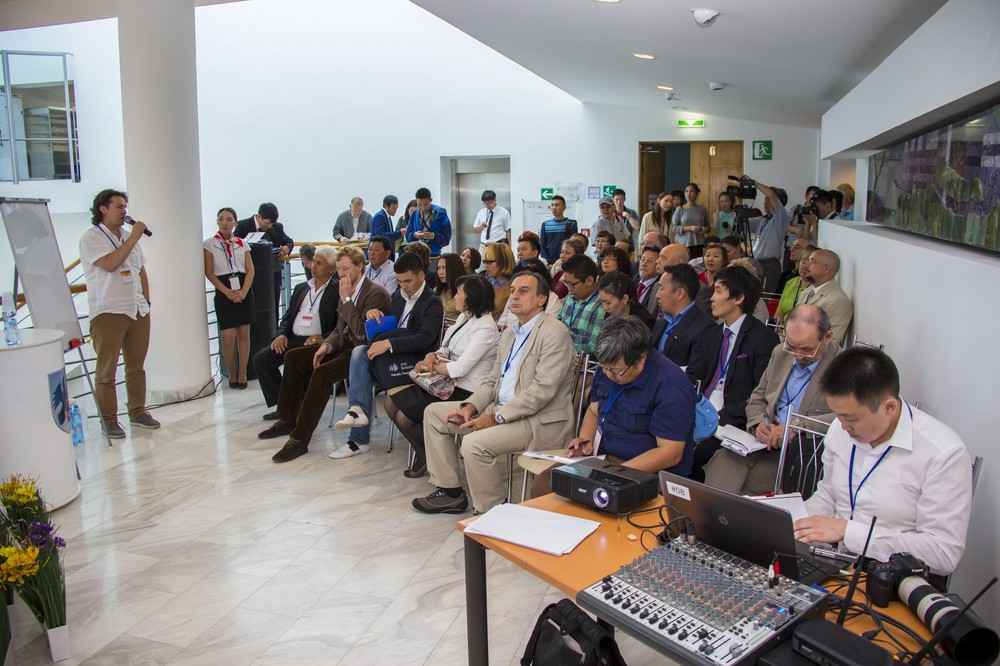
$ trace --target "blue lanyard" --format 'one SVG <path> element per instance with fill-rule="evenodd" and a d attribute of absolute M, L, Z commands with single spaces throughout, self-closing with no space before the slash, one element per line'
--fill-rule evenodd
<path fill-rule="evenodd" d="M 236 273 L 233 262 L 233 260 L 230 256 L 229 251 L 225 245 L 224 246 L 220 240 L 219 248 L 223 250 L 225 256 L 229 267 L 230 274 Z"/>
<path fill-rule="evenodd" d="M 100 226 L 97 226 L 98 230 L 100 230 L 102 234 L 106 236 L 111 243 L 113 249 L 117 250 L 119 246 L 115 244 L 115 242 L 112 237 L 105 232 Z"/>
<path fill-rule="evenodd" d="M 398 326 L 399 328 L 403 328 L 408 320 L 412 314 L 414 308 L 411 308 L 410 311 L 405 314 L 400 320 Z"/>
<path fill-rule="evenodd" d="M 720 382 L 725 378 L 730 364 L 736 352 L 735 348 L 731 348 L 725 363 L 722 368 L 719 378 Z M 733 335 L 733 344 L 735 344 L 736 335 Z"/>
<path fill-rule="evenodd" d="M 849 497 L 851 509 L 851 514 L 849 519 L 853 520 L 857 497 L 863 485 L 878 467 L 892 449 L 891 446 L 886 449 L 877 460 L 875 464 L 862 479 L 858 485 L 857 492 L 853 487 L 853 470 L 857 445 L 854 443 L 851 454 L 849 473 Z M 912 408 L 907 404 L 911 419 L 912 421 L 913 415 Z"/>
<path fill-rule="evenodd" d="M 789 397 L 788 386 L 787 380 L 783 393 L 783 397 L 786 401 L 786 405 L 790 407 L 795 401 L 802 394 L 809 384 L 813 375 L 812 371 L 809 371 L 809 376 L 804 384 L 799 389 L 794 396 Z"/>
<path fill-rule="evenodd" d="M 568 326 L 572 328 L 575 322 L 584 311 L 589 304 L 597 294 L 597 290 L 583 302 L 579 304 L 579 312 L 577 312 L 577 303 L 570 303 L 569 322 Z"/>
<path fill-rule="evenodd" d="M 517 348 L 516 351 L 512 345 L 505 363 L 503 371 L 501 374 L 501 379 L 509 371 L 513 358 L 517 357 L 523 347 L 526 343 L 530 336 L 530 330 L 528 334 Z"/>
<path fill-rule="evenodd" d="M 384 264 L 383 266 L 379 268 L 377 273 L 372 273 L 373 267 L 369 266 L 368 271 L 368 277 L 374 281 L 379 277 L 381 273 L 384 268 Z"/>
<path fill-rule="evenodd" d="M 622 387 L 612 395 L 598 424 L 598 428 L 603 428 L 604 422 L 605 422 L 610 411 L 617 400 L 624 391 L 632 386 L 632 383 L 620 386 Z"/>
<path fill-rule="evenodd" d="M 307 295 L 309 299 L 310 308 L 309 309 L 311 313 L 314 309 L 315 303 L 328 285 L 329 281 L 317 290 L 315 296 L 312 295 L 311 292 Z"/>

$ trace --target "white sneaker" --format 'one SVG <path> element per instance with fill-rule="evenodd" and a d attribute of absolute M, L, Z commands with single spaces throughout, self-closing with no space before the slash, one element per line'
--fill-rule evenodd
<path fill-rule="evenodd" d="M 338 429 L 348 429 L 358 427 L 362 427 L 368 425 L 369 421 L 361 407 L 352 406 L 341 420 L 334 425 Z"/>
<path fill-rule="evenodd" d="M 361 454 L 369 452 L 370 448 L 369 444 L 357 444 L 350 442 L 339 447 L 329 454 L 330 459 L 346 459 Z"/>

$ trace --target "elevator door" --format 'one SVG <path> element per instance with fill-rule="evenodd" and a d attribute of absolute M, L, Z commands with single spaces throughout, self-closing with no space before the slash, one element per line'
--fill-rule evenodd
<path fill-rule="evenodd" d="M 479 210 L 483 207 L 481 199 L 483 191 L 489 189 L 497 193 L 497 203 L 509 211 L 511 207 L 510 186 L 510 172 L 486 172 L 484 173 L 456 173 L 456 190 L 455 194 L 456 210 L 452 217 L 453 229 L 452 252 L 460 253 L 464 247 L 471 246 L 478 249 L 481 235 L 473 230 L 474 221 Z"/>

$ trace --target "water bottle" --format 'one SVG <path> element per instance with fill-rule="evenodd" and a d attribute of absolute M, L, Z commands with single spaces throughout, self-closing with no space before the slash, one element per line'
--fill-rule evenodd
<path fill-rule="evenodd" d="M 12 292 L 4 292 L 2 296 L 2 311 L 4 323 L 5 341 L 8 346 L 14 346 L 20 344 L 20 335 L 17 328 L 16 315 L 16 305 Z"/>
<path fill-rule="evenodd" d="M 73 446 L 81 446 L 84 442 L 83 417 L 80 408 L 78 404 L 72 404 L 70 410 L 70 416 L 72 439 Z"/>

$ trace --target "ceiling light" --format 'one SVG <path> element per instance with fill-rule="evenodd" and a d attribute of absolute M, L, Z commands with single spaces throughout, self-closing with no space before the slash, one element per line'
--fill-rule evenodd
<path fill-rule="evenodd" d="M 653 55 L 642 53 L 632 53 L 633 57 L 640 59 L 646 60 L 650 60 L 655 59 L 655 56 Z"/>
<path fill-rule="evenodd" d="M 691 10 L 694 19 L 699 26 L 703 28 L 706 28 L 712 25 L 721 13 L 717 10 L 704 8 L 696 8 Z"/>
<path fill-rule="evenodd" d="M 661 86 L 657 86 L 658 89 L 668 91 L 673 91 L 674 89 L 673 87 L 660 85 Z"/>
<path fill-rule="evenodd" d="M 611 4 L 620 2 L 620 0 L 595 0 L 598 2 L 602 3 Z"/>
<path fill-rule="evenodd" d="M 687 108 L 682 106 L 673 106 L 672 109 L 675 110 L 687 110 Z"/>

